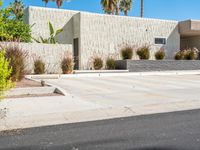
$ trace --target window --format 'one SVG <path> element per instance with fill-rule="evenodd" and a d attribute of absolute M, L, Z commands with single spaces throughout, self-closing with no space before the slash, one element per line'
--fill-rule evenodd
<path fill-rule="evenodd" d="M 161 44 L 165 45 L 166 43 L 166 38 L 155 38 L 155 44 Z"/>

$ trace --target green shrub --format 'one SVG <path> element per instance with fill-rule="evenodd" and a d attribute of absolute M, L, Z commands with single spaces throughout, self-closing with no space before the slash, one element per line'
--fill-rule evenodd
<path fill-rule="evenodd" d="M 155 54 L 156 61 L 157 60 L 163 60 L 165 57 L 165 51 L 161 49 L 162 50 L 157 51 Z"/>
<path fill-rule="evenodd" d="M 116 62 L 115 59 L 111 58 L 107 58 L 106 63 L 106 68 L 109 70 L 114 70 L 116 66 Z"/>
<path fill-rule="evenodd" d="M 12 7 L 15 5 L 11 4 L 11 6 L 9 6 L 0 10 L 0 41 L 10 41 L 27 42 L 31 42 L 31 26 L 27 24 L 23 21 L 23 14 L 20 12 L 24 12 L 24 7 L 22 6 L 20 6 L 20 10 L 19 11 L 19 6 L 15 7 Z"/>
<path fill-rule="evenodd" d="M 12 69 L 9 65 L 9 63 L 8 59 L 5 58 L 5 52 L 4 50 L 0 50 L 0 100 L 3 96 L 4 92 L 12 87 L 12 82 L 10 77 L 12 70 Z"/>
<path fill-rule="evenodd" d="M 93 66 L 95 70 L 99 70 L 102 69 L 103 65 L 103 60 L 99 57 L 95 57 L 93 60 Z"/>
<path fill-rule="evenodd" d="M 23 51 L 17 46 L 15 45 L 16 46 L 12 46 L 6 47 L 6 52 L 5 57 L 10 60 L 10 64 L 9 64 L 12 69 L 11 77 L 13 81 L 21 81 L 23 79 L 26 72 L 25 69 L 25 60 L 27 56 L 27 53 Z"/>
<path fill-rule="evenodd" d="M 150 47 L 148 46 L 142 46 L 144 47 L 138 48 L 137 52 L 137 56 L 138 55 L 140 59 L 144 59 L 148 60 L 150 57 Z"/>
<path fill-rule="evenodd" d="M 186 51 L 184 57 L 184 59 L 189 60 L 196 60 L 198 57 L 198 53 L 194 50 L 190 49 Z"/>
<path fill-rule="evenodd" d="M 128 59 L 132 59 L 133 55 L 133 48 L 129 46 L 126 46 L 122 48 L 120 52 L 121 54 L 122 59 L 124 60 Z"/>
<path fill-rule="evenodd" d="M 34 73 L 37 74 L 44 74 L 45 72 L 45 63 L 41 60 L 39 59 L 35 61 L 34 64 Z"/>
<path fill-rule="evenodd" d="M 74 63 L 74 59 L 71 57 L 67 57 L 63 59 L 61 65 L 61 67 L 63 74 L 69 74 L 73 73 Z"/>

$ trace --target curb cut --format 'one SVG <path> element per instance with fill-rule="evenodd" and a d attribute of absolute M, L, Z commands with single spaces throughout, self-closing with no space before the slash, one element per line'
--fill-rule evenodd
<path fill-rule="evenodd" d="M 50 86 L 54 88 L 55 88 L 55 92 L 59 94 L 61 94 L 65 96 L 69 96 L 70 94 L 65 91 L 65 90 L 58 86 L 56 86 L 45 81 L 45 85 Z M 31 80 L 36 82 L 40 82 L 43 80 L 41 79 L 34 79 L 30 76 L 25 76 L 26 79 Z"/>

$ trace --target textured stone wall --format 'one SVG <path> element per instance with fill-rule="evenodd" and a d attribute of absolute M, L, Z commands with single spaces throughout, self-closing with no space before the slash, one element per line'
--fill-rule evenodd
<path fill-rule="evenodd" d="M 196 47 L 199 51 L 200 49 L 200 36 L 196 36 L 192 37 L 186 37 L 181 39 L 181 49 L 185 49 L 192 48 Z"/>
<path fill-rule="evenodd" d="M 153 55 L 155 51 L 162 47 L 166 50 L 167 58 L 172 58 L 175 52 L 180 49 L 180 37 L 178 29 L 178 21 L 172 21 L 153 19 L 138 18 L 132 17 L 116 16 L 106 15 L 87 13 L 81 13 L 81 52 L 82 68 L 90 68 L 91 63 L 91 59 L 88 62 L 88 58 L 90 58 L 94 55 L 97 54 L 104 58 L 109 55 L 116 55 L 119 59 L 119 53 L 120 45 L 125 44 L 133 45 L 138 46 L 144 45 L 146 44 L 151 46 L 151 59 L 154 59 Z M 154 45 L 154 37 L 162 37 L 167 38 L 167 45 Z M 133 59 L 139 59 L 136 55 Z"/>
<path fill-rule="evenodd" d="M 114 56 L 119 59 L 119 50 L 122 45 L 127 44 L 137 47 L 147 44 L 151 46 L 151 59 L 154 59 L 154 52 L 162 47 L 166 50 L 167 58 L 172 58 L 175 52 L 180 49 L 180 36 L 178 28 L 178 21 L 172 21 L 153 19 L 139 18 L 133 17 L 117 16 L 98 14 L 66 10 L 62 10 L 49 8 L 34 7 L 30 7 L 26 9 L 26 15 L 25 19 L 27 23 L 31 24 L 35 24 L 32 29 L 32 35 L 36 38 L 49 36 L 49 31 L 48 22 L 51 21 L 55 29 L 63 28 L 65 30 L 57 38 L 59 41 L 59 43 L 66 44 L 73 44 L 73 38 L 79 38 L 79 52 L 80 62 L 81 69 L 87 69 L 91 68 L 92 64 L 92 57 L 96 55 L 101 56 L 104 60 L 108 56 Z M 167 45 L 155 45 L 153 39 L 157 37 L 167 38 Z M 135 54 L 134 59 L 139 59 Z"/>
<path fill-rule="evenodd" d="M 182 70 L 200 70 L 200 61 L 198 60 L 120 60 L 116 62 L 117 66 L 117 69 L 127 69 L 131 72 L 140 72 L 157 71 L 165 71 Z"/>
<path fill-rule="evenodd" d="M 0 45 L 5 47 L 8 46 L 15 46 L 17 45 L 21 50 L 25 51 L 28 57 L 27 56 L 26 63 L 26 69 L 28 72 L 29 73 L 33 73 L 34 63 L 35 60 L 37 59 L 41 59 L 45 63 L 46 69 L 46 73 L 61 73 L 62 71 L 60 67 L 62 59 L 63 59 L 65 55 L 72 54 L 72 45 L 62 44 L 48 44 L 30 43 L 0 43 Z"/>
<path fill-rule="evenodd" d="M 32 35 L 33 37 L 38 39 L 41 36 L 45 38 L 49 37 L 49 29 L 48 22 L 51 22 L 54 28 L 54 29 L 58 29 L 62 28 L 67 25 L 67 24 L 77 12 L 78 11 L 64 10 L 58 9 L 46 8 L 30 6 L 25 11 L 25 20 L 28 24 L 33 25 L 34 23 L 34 26 L 32 28 Z M 72 43 L 68 43 L 68 41 L 64 38 L 61 38 L 60 43 L 65 44 L 70 44 Z M 71 36 L 73 33 L 66 32 L 66 30 L 61 34 L 63 34 L 65 38 L 66 36 L 67 35 Z"/>

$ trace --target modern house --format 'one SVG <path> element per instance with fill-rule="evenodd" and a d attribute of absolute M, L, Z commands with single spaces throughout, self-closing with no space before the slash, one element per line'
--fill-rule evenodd
<path fill-rule="evenodd" d="M 34 38 L 38 38 L 41 36 L 45 38 L 49 36 L 49 31 L 48 22 L 52 23 L 55 29 L 63 28 L 64 30 L 57 38 L 60 44 L 71 44 L 73 48 L 73 54 L 76 59 L 76 69 L 87 69 L 90 67 L 90 63 L 91 57 L 95 55 L 99 55 L 105 58 L 110 55 L 119 55 L 119 49 L 121 45 L 126 44 L 138 46 L 147 45 L 151 46 L 151 54 L 161 48 L 165 49 L 168 59 L 173 58 L 175 52 L 181 49 L 188 48 L 196 47 L 200 50 L 200 21 L 190 20 L 181 22 L 168 20 L 153 19 L 132 17 L 107 15 L 67 10 L 65 10 L 48 8 L 34 7 L 31 6 L 26 9 L 26 22 L 31 25 L 35 24 L 32 28 L 32 35 Z M 153 54 L 152 57 L 153 60 Z"/>

